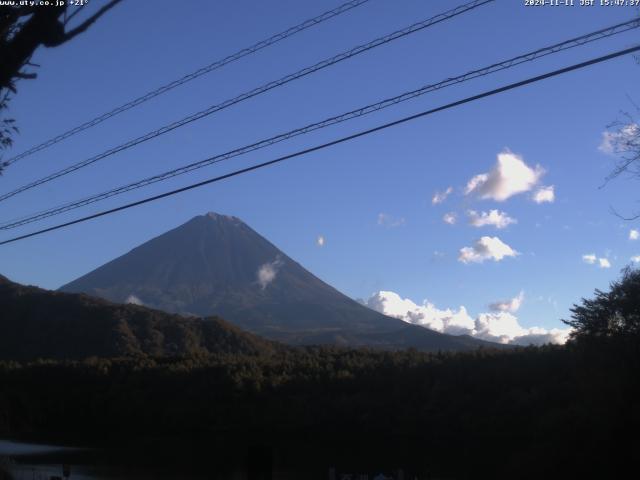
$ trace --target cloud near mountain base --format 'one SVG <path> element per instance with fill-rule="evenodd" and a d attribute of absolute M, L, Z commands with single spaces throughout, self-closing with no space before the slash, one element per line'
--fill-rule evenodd
<path fill-rule="evenodd" d="M 140 299 L 140 298 L 133 294 L 130 294 L 126 299 L 124 303 L 127 304 L 132 304 L 142 306 L 146 305 Z"/>
<path fill-rule="evenodd" d="M 523 298 L 521 294 L 511 301 L 509 307 L 501 311 L 479 314 L 475 319 L 470 316 L 463 305 L 456 310 L 449 309 L 441 310 L 431 303 L 425 301 L 421 306 L 408 299 L 404 299 L 395 292 L 387 291 L 379 291 L 371 296 L 365 303 L 369 308 L 389 316 L 442 333 L 454 335 L 469 335 L 479 339 L 505 344 L 521 345 L 564 344 L 568 337 L 570 329 L 553 329 L 549 330 L 539 327 L 524 328 L 519 323 L 517 317 L 510 312 L 518 309 L 514 307 L 517 303 L 519 308 Z M 509 302 L 497 302 L 501 304 Z"/>
<path fill-rule="evenodd" d="M 275 280 L 281 266 L 283 262 L 282 262 L 281 258 L 277 258 L 273 261 L 260 266 L 257 272 L 257 280 L 260 286 L 263 290 L 271 283 Z"/>

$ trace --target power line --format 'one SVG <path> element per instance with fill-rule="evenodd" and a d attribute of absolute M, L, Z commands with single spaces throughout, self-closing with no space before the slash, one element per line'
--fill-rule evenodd
<path fill-rule="evenodd" d="M 539 49 L 454 77 L 450 77 L 440 82 L 422 87 L 330 118 L 284 133 L 220 154 L 159 174 L 82 199 L 0 224 L 0 230 L 7 230 L 15 228 L 76 209 L 99 201 L 143 187 L 214 164 L 264 148 L 291 138 L 369 114 L 434 91 L 510 68 L 526 62 L 530 62 L 545 56 L 628 31 L 640 27 L 640 19 L 634 19 Z"/>
<path fill-rule="evenodd" d="M 76 134 L 93 127 L 117 115 L 133 108 L 175 88 L 238 60 L 279 42 L 311 27 L 315 26 L 370 1 L 368 0 L 351 0 L 337 7 L 254 44 L 235 53 L 196 70 L 124 104 L 35 146 L 7 160 L 5 164 L 9 165 L 60 142 Z M 81 10 L 80 8 L 74 14 Z"/>
<path fill-rule="evenodd" d="M 213 105 L 204 110 L 193 114 L 113 148 L 30 183 L 4 194 L 0 195 L 1 202 L 20 193 L 81 169 L 98 161 L 164 134 L 241 102 L 301 78 L 375 48 L 455 17 L 461 14 L 495 1 L 496 0 L 473 0 L 473 1 L 457 7 L 420 22 L 415 23 L 403 29 L 373 40 L 365 44 L 356 47 L 281 78 L 263 85 L 219 104 Z"/>
<path fill-rule="evenodd" d="M 607 61 L 640 50 L 640 44 L 632 47 L 618 51 L 586 61 L 513 83 L 469 97 L 432 109 L 409 116 L 319 145 L 302 150 L 261 163 L 167 192 L 77 219 L 6 240 L 0 242 L 0 246 L 63 228 L 131 208 L 203 186 L 276 164 L 294 158 L 318 151 L 361 137 L 423 117 L 504 92 L 576 70 Z"/>

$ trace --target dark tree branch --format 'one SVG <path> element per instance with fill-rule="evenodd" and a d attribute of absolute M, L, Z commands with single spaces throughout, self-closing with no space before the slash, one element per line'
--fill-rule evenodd
<path fill-rule="evenodd" d="M 33 54 L 40 46 L 51 47 L 59 46 L 71 40 L 84 32 L 106 13 L 123 0 L 109 0 L 104 6 L 76 27 L 67 31 L 66 26 L 83 8 L 79 8 L 67 17 L 68 5 L 52 6 L 40 5 L 36 7 L 0 5 L 0 112 L 6 110 L 11 93 L 16 94 L 16 82 L 22 79 L 35 79 L 37 73 L 26 71 L 25 67 L 39 67 L 30 61 Z M 12 119 L 0 119 L 0 151 L 10 147 L 12 143 L 12 135 L 18 131 Z M 7 164 L 0 161 L 0 175 Z"/>
<path fill-rule="evenodd" d="M 33 79 L 37 78 L 37 74 L 35 73 L 28 73 L 18 72 L 16 75 L 17 78 L 22 79 Z"/>
<path fill-rule="evenodd" d="M 638 214 L 633 215 L 630 217 L 626 217 L 622 215 L 618 212 L 611 206 L 609 208 L 611 213 L 612 213 L 617 217 L 623 220 L 628 221 L 632 221 L 636 220 L 640 218 L 640 213 Z"/>
<path fill-rule="evenodd" d="M 54 47 L 59 46 L 74 38 L 85 31 L 107 12 L 123 1 L 121 0 L 111 0 L 78 26 L 69 31 L 65 31 L 65 26 L 60 18 L 67 10 L 67 6 L 51 7 L 40 7 L 36 9 L 24 10 L 18 9 L 0 10 L 1 25 L 7 22 L 8 28 L 15 31 L 8 39 L 6 35 L 0 39 L 0 88 L 9 88 L 13 80 L 29 60 L 38 46 Z M 20 23 L 19 18 L 26 15 L 30 15 L 24 22 Z M 15 22 L 20 24 L 17 28 Z"/>
<path fill-rule="evenodd" d="M 85 31 L 103 15 L 118 4 L 122 2 L 122 0 L 112 0 L 100 9 L 93 15 L 86 20 L 75 28 L 65 33 L 65 34 L 61 43 L 63 43 L 70 40 L 79 34 L 83 33 Z M 55 45 L 47 45 L 50 46 L 57 46 Z"/>
<path fill-rule="evenodd" d="M 618 160 L 610 174 L 605 179 L 605 183 L 599 188 L 603 187 L 613 179 L 627 173 L 633 176 L 640 175 L 640 126 L 632 115 L 627 112 L 622 112 L 623 120 L 616 121 L 607 126 L 607 131 L 610 153 L 618 156 Z M 631 102 L 639 113 L 640 109 L 637 104 L 632 101 Z"/>
<path fill-rule="evenodd" d="M 66 18 L 65 23 L 65 27 L 80 11 L 81 13 L 82 8 L 81 9 L 80 7 L 76 9 Z"/>

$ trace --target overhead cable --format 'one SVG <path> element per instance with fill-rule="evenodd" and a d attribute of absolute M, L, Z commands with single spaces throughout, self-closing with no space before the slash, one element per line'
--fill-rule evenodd
<path fill-rule="evenodd" d="M 290 159 L 296 158 L 384 130 L 414 120 L 491 96 L 584 68 L 635 52 L 640 51 L 640 44 L 629 48 L 621 50 L 583 62 L 562 68 L 540 75 L 516 82 L 444 105 L 412 115 L 343 137 L 261 163 L 173 190 L 80 218 L 9 239 L 0 242 L 0 246 L 15 242 L 108 215 L 204 186 L 280 163 Z"/>

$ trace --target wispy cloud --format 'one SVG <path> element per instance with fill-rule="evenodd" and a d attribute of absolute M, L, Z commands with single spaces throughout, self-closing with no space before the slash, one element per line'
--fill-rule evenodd
<path fill-rule="evenodd" d="M 499 229 L 505 228 L 511 224 L 517 223 L 517 220 L 508 216 L 509 215 L 504 212 L 494 209 L 487 212 L 477 212 L 473 210 L 469 210 L 467 213 L 469 220 L 469 224 L 476 227 L 493 226 Z"/>
<path fill-rule="evenodd" d="M 385 213 L 379 213 L 377 220 L 377 225 L 391 228 L 405 225 L 406 221 L 403 217 L 393 217 L 392 215 Z"/>
<path fill-rule="evenodd" d="M 601 142 L 598 148 L 601 152 L 610 155 L 614 155 L 620 152 L 620 149 L 630 142 L 637 141 L 640 136 L 640 126 L 634 123 L 630 123 L 620 127 L 617 131 L 603 131 Z"/>
<path fill-rule="evenodd" d="M 532 168 L 525 163 L 522 157 L 513 153 L 509 149 L 498 154 L 496 163 L 491 171 L 474 176 L 468 182 L 465 191 L 465 195 L 473 195 L 483 199 L 489 199 L 501 202 L 515 195 L 532 190 L 539 182 L 544 173 L 544 169 L 538 165 Z"/>
<path fill-rule="evenodd" d="M 524 293 L 522 290 L 517 296 L 511 299 L 495 302 L 490 304 L 489 307 L 492 311 L 497 312 L 509 312 L 514 313 L 518 311 L 522 305 L 524 298 Z"/>
<path fill-rule="evenodd" d="M 552 186 L 542 186 L 533 194 L 532 199 L 535 203 L 539 204 L 544 203 L 553 203 L 555 200 L 555 188 L 552 184 Z"/>
<path fill-rule="evenodd" d="M 131 304 L 143 306 L 145 305 L 140 298 L 133 294 L 130 294 L 126 299 L 124 303 L 127 304 Z"/>
<path fill-rule="evenodd" d="M 597 264 L 601 268 L 609 268 L 612 266 L 608 258 L 602 257 L 598 257 L 594 254 L 583 254 L 582 257 L 583 262 L 589 264 L 593 264 L 591 265 Z"/>
<path fill-rule="evenodd" d="M 443 221 L 448 224 L 450 225 L 454 225 L 456 223 L 457 219 L 457 214 L 454 212 L 447 212 L 443 217 Z"/>
<path fill-rule="evenodd" d="M 599 267 L 602 268 L 610 268 L 611 266 L 611 265 L 610 261 L 606 258 L 600 258 L 598 259 Z"/>
<path fill-rule="evenodd" d="M 453 189 L 450 185 L 446 190 L 442 192 L 435 192 L 432 198 L 432 204 L 434 205 L 439 204 L 445 201 L 448 196 L 453 192 Z"/>
<path fill-rule="evenodd" d="M 316 240 L 316 242 L 317 246 L 322 247 L 325 245 L 325 238 L 323 235 L 319 235 Z"/>
<path fill-rule="evenodd" d="M 278 274 L 279 270 L 283 263 L 280 256 L 273 261 L 260 266 L 257 272 L 257 280 L 263 290 L 270 284 L 275 280 Z"/>
<path fill-rule="evenodd" d="M 640 237 L 640 231 L 639 231 L 636 229 L 631 229 L 629 233 L 629 240 L 630 240 L 634 241 L 639 239 Z"/>
<path fill-rule="evenodd" d="M 497 237 L 493 237 L 483 236 L 474 243 L 473 247 L 465 247 L 460 250 L 458 260 L 463 263 L 482 263 L 487 260 L 492 260 L 497 262 L 502 260 L 506 257 L 516 257 L 519 253 L 503 242 Z"/>

